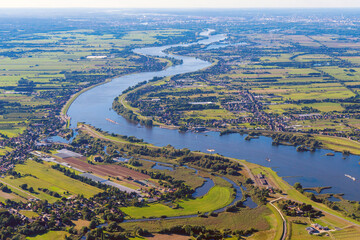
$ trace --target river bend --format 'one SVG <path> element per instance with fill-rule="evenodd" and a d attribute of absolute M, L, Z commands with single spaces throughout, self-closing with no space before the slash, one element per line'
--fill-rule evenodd
<path fill-rule="evenodd" d="M 208 149 L 215 149 L 215 152 L 226 156 L 245 160 L 272 168 L 281 176 L 285 176 L 285 180 L 292 184 L 300 181 L 304 187 L 325 186 L 330 186 L 334 187 L 323 192 L 344 193 L 346 198 L 352 200 L 360 200 L 360 172 L 359 157 L 351 155 L 343 159 L 342 154 L 336 152 L 334 157 L 324 156 L 329 150 L 318 150 L 314 153 L 306 152 L 296 152 L 295 147 L 283 146 L 272 146 L 270 138 L 266 137 L 245 141 L 243 136 L 239 134 L 233 134 L 221 136 L 217 132 L 197 133 L 190 132 L 180 133 L 176 130 L 171 130 L 157 127 L 147 128 L 129 122 L 112 110 L 112 103 L 114 99 L 130 86 L 134 86 L 139 82 L 150 80 L 154 77 L 162 77 L 198 71 L 210 66 L 210 63 L 193 57 L 169 55 L 163 52 L 167 48 L 179 46 L 188 46 L 192 44 L 206 44 L 210 46 L 214 43 L 224 40 L 227 36 L 220 34 L 207 36 L 208 38 L 195 43 L 143 48 L 135 49 L 135 53 L 153 56 L 168 56 L 183 60 L 183 64 L 170 67 L 161 71 L 137 73 L 116 78 L 109 82 L 91 89 L 81 94 L 71 105 L 67 113 L 71 118 L 71 127 L 76 126 L 78 122 L 84 122 L 108 132 L 137 137 L 158 146 L 165 146 L 169 144 L 177 148 L 188 148 L 192 150 L 199 150 L 204 152 Z M 356 182 L 344 176 L 346 174 L 356 177 Z M 120 124 L 109 123 L 106 118 L 112 119 Z M 265 158 L 271 158 L 269 163 Z M 207 35 L 209 32 L 202 34 Z"/>

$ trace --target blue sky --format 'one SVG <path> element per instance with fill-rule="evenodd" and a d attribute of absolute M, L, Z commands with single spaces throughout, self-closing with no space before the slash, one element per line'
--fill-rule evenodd
<path fill-rule="evenodd" d="M 292 7 L 301 8 L 339 8 L 344 7 L 349 8 L 360 7 L 360 0 L 0 0 L 0 8 L 47 8 L 71 7 L 110 8 L 294 8 Z"/>

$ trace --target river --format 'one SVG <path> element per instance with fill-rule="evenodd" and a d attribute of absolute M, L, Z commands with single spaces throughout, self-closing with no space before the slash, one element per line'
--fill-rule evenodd
<path fill-rule="evenodd" d="M 119 96 L 123 90 L 140 82 L 157 77 L 169 76 L 197 71 L 210 66 L 211 63 L 192 57 L 170 55 L 163 52 L 167 48 L 179 46 L 187 46 L 191 44 L 179 44 L 167 46 L 134 49 L 135 53 L 153 56 L 168 56 L 183 60 L 183 64 L 170 67 L 162 71 L 138 73 L 115 78 L 110 82 L 91 89 L 80 95 L 71 105 L 67 113 L 71 118 L 71 127 L 76 127 L 78 122 L 84 122 L 108 132 L 137 137 L 158 146 L 165 146 L 169 144 L 177 148 L 187 148 L 191 150 L 199 150 L 204 152 L 208 149 L 215 149 L 215 152 L 226 156 L 245 160 L 272 168 L 281 176 L 285 176 L 285 180 L 291 184 L 299 181 L 304 187 L 325 186 L 332 186 L 332 188 L 322 192 L 326 193 L 345 193 L 344 198 L 351 200 L 360 200 L 360 173 L 359 156 L 350 155 L 344 159 L 341 153 L 337 153 L 332 157 L 324 155 L 330 150 L 318 150 L 314 153 L 306 152 L 297 152 L 293 146 L 272 146 L 270 137 L 261 137 L 247 142 L 241 134 L 233 134 L 221 136 L 217 132 L 197 133 L 190 132 L 180 133 L 176 130 L 171 130 L 157 127 L 147 128 L 129 122 L 112 110 L 112 103 L 115 97 Z M 207 39 L 192 44 L 207 44 L 209 45 L 224 40 L 227 36 L 220 34 L 215 35 L 209 35 Z M 356 182 L 343 175 L 348 174 L 356 178 Z M 106 118 L 115 120 L 118 124 L 110 123 Z M 269 163 L 265 158 L 271 158 Z"/>

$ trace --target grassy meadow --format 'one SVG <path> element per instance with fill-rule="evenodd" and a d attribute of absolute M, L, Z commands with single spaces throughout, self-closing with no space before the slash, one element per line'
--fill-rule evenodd
<path fill-rule="evenodd" d="M 32 160 L 28 160 L 25 164 L 17 164 L 14 170 L 18 172 L 24 176 L 17 178 L 12 176 L 8 176 L 2 179 L 2 181 L 8 184 L 8 185 L 13 191 L 26 198 L 30 198 L 33 196 L 40 199 L 47 200 L 50 202 L 54 202 L 59 199 L 41 191 L 37 188 L 46 188 L 50 190 L 58 193 L 62 196 L 68 197 L 67 196 L 83 194 L 86 197 L 90 197 L 102 191 L 97 188 L 81 182 L 66 176 L 62 173 L 58 171 L 51 168 L 51 164 L 47 163 L 38 163 Z M 34 194 L 20 188 L 21 184 L 26 184 L 34 189 Z"/>
<path fill-rule="evenodd" d="M 122 211 L 131 218 L 136 219 L 143 218 L 167 216 L 178 216 L 189 215 L 208 212 L 221 208 L 231 203 L 233 190 L 231 188 L 227 187 L 214 186 L 206 195 L 201 198 L 195 199 L 183 200 L 176 203 L 179 204 L 179 208 L 175 209 L 160 203 L 150 204 L 144 207 L 131 207 L 121 208 Z"/>

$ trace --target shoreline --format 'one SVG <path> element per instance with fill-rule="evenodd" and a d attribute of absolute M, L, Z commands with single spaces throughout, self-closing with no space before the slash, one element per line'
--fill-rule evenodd
<path fill-rule="evenodd" d="M 159 125 L 157 125 L 161 128 L 172 129 L 176 129 L 179 127 L 174 126 L 170 126 L 163 124 Z M 276 133 L 273 131 L 269 131 L 263 130 L 265 131 L 255 130 L 246 130 L 246 132 L 254 132 L 254 131 L 266 133 L 271 134 Z M 84 89 L 84 91 L 80 91 L 76 96 L 76 98 L 74 95 L 72 102 L 82 93 L 90 89 L 92 88 L 90 88 L 88 89 Z M 219 132 L 225 129 L 211 129 L 211 131 L 215 132 Z M 323 145 L 321 148 L 324 149 L 328 149 Z M 126 97 L 126 94 L 125 94 L 121 96 L 122 98 Z M 302 133 L 290 133 L 293 134 L 304 134 Z M 204 69 L 211 66 L 207 65 L 209 66 L 202 68 Z M 103 84 L 108 82 L 103 82 L 105 83 L 100 83 Z M 95 87 L 95 85 L 91 87 Z M 335 150 L 333 149 L 329 148 L 332 150 Z M 153 125 L 156 126 L 157 124 Z M 152 83 L 151 81 L 150 85 Z M 205 151 L 204 154 L 206 154 Z M 145 86 L 147 85 L 142 85 Z M 71 105 L 70 103 L 69 106 Z M 138 114 L 137 111 L 136 113 Z M 285 133 L 287 132 L 282 132 Z M 134 74 L 133 72 L 132 74 Z"/>
<path fill-rule="evenodd" d="M 353 140 L 341 137 L 325 135 L 317 134 L 310 134 L 313 138 L 320 141 L 322 145 L 319 149 L 332 150 L 330 151 L 339 152 L 347 151 L 353 155 L 360 156 L 360 143 Z M 268 135 L 278 133 L 297 135 L 308 135 L 308 133 L 296 132 L 279 132 L 268 130 L 244 129 L 228 129 L 208 128 L 209 131 L 214 132 L 218 132 L 220 133 L 227 130 L 232 131 L 227 134 L 236 133 L 241 133 L 241 131 L 246 133 L 253 132 L 260 133 L 261 136 L 271 137 Z M 121 94 L 117 97 L 119 98 L 118 102 L 125 108 L 133 111 L 133 113 L 137 115 L 140 119 L 151 119 L 147 117 L 142 115 L 138 111 L 134 111 L 131 107 L 129 108 L 126 100 L 125 99 L 128 94 L 133 92 L 137 90 L 152 84 L 156 84 L 160 80 L 153 82 L 149 82 L 124 94 Z M 153 120 L 153 127 L 157 127 L 165 129 L 174 130 L 178 130 L 181 126 L 169 125 Z M 336 140 L 340 140 L 342 142 L 346 142 L 350 145 L 345 145 L 337 143 Z M 216 61 L 209 66 L 200 70 L 204 70 L 216 64 Z M 350 143 L 357 144 L 359 145 L 358 148 L 351 145 Z M 290 143 L 288 144 L 281 144 L 283 145 L 294 146 Z M 342 151 L 336 147 L 343 147 Z M 328 142 L 323 138 L 328 139 Z M 117 113 L 119 115 L 123 117 L 121 114 Z"/>
<path fill-rule="evenodd" d="M 60 114 L 60 118 L 64 120 L 66 123 L 66 128 L 69 128 L 70 124 L 71 117 L 68 116 L 67 113 L 71 105 L 76 99 L 78 97 L 83 93 L 96 87 L 110 82 L 115 79 L 123 76 L 137 74 L 143 72 L 134 72 L 132 73 L 120 75 L 112 78 L 107 79 L 103 82 L 93 85 L 83 89 L 80 91 L 70 96 L 69 100 L 66 103 L 62 108 Z M 168 58 L 163 58 L 155 56 L 153 56 L 154 58 L 163 59 L 169 63 L 162 71 L 172 66 L 173 66 L 172 62 L 167 59 Z M 211 63 L 211 65 L 200 70 L 206 69 L 216 64 L 216 60 L 215 62 Z M 133 51 L 137 48 L 132 49 L 132 50 L 135 54 L 142 55 L 146 56 L 146 54 L 140 54 Z M 153 46 L 149 45 L 151 46 L 145 46 L 147 47 L 160 47 L 158 46 Z M 167 47 L 169 48 L 163 49 L 165 50 L 171 48 L 171 46 Z M 144 48 L 144 46 L 140 48 Z M 167 55 L 171 55 L 173 54 L 169 54 Z M 122 94 L 118 95 L 121 96 Z M 192 42 L 188 43 L 191 44 L 191 43 Z"/>
<path fill-rule="evenodd" d="M 80 91 L 70 96 L 69 100 L 66 103 L 61 109 L 60 118 L 65 121 L 66 127 L 67 128 L 69 128 L 70 124 L 71 117 L 67 115 L 67 113 L 69 109 L 72 104 L 76 99 L 78 97 L 83 93 L 96 87 L 107 83 L 112 81 L 115 78 L 111 78 L 107 79 L 103 82 L 95 84 L 83 89 Z"/>
<path fill-rule="evenodd" d="M 356 142 L 357 141 L 345 138 L 333 136 L 317 134 L 310 134 L 311 136 L 320 141 L 322 145 L 319 149 L 329 150 L 340 153 L 345 150 L 349 151 L 349 153 L 353 155 L 360 156 L 360 143 Z M 227 130 L 231 131 L 226 134 L 240 133 L 242 132 L 248 134 L 251 132 L 255 132 L 260 134 L 261 136 L 272 137 L 268 135 L 279 133 L 297 135 L 308 135 L 308 133 L 294 132 L 279 132 L 268 130 L 244 129 L 228 129 L 208 128 L 208 131 L 220 133 Z M 181 126 L 169 125 L 153 120 L 155 124 L 151 127 L 157 127 L 165 129 L 174 130 L 178 130 Z M 129 92 L 124 94 L 119 95 L 119 103 L 123 105 L 126 109 L 133 110 L 127 106 L 124 102 L 128 102 L 125 99 L 128 94 L 140 88 L 136 88 Z M 359 145 L 359 147 L 357 148 L 353 146 L 349 145 L 348 146 L 337 143 L 336 140 L 338 140 Z M 136 111 L 132 111 L 141 119 L 150 119 L 147 117 L 142 115 Z M 324 141 L 319 138 L 326 138 L 334 140 L 332 141 Z M 336 148 L 337 146 L 349 149 L 340 150 Z M 284 145 L 297 147 L 290 143 L 288 144 L 281 144 Z M 148 85 L 146 84 L 140 87 L 144 87 Z M 123 116 L 118 113 L 118 115 Z"/>
<path fill-rule="evenodd" d="M 360 226 L 360 222 L 354 219 L 349 218 L 348 216 L 344 216 L 341 212 L 338 212 L 330 208 L 326 205 L 322 203 L 315 202 L 297 190 L 282 177 L 278 175 L 278 174 L 274 169 L 244 160 L 236 158 L 229 157 L 230 160 L 242 164 L 244 167 L 244 171 L 248 173 L 248 177 L 252 178 L 253 174 L 252 170 L 259 168 L 263 171 L 266 176 L 270 178 L 275 185 L 280 189 L 286 193 L 282 196 L 286 199 L 293 200 L 313 205 L 316 208 L 333 216 L 344 220 L 350 223 L 355 225 Z M 93 129 L 92 129 L 96 137 L 113 142 L 118 142 L 110 136 L 102 135 L 107 133 Z M 151 148 L 157 148 L 159 147 L 145 142 L 145 145 Z M 192 151 L 195 154 L 206 154 L 208 153 Z M 125 141 L 119 141 L 124 144 L 128 142 Z M 157 219 L 149 219 L 148 221 L 152 221 Z M 142 219 L 134 221 L 142 221 Z M 187 216 L 183 216 L 184 218 L 189 217 Z"/>

